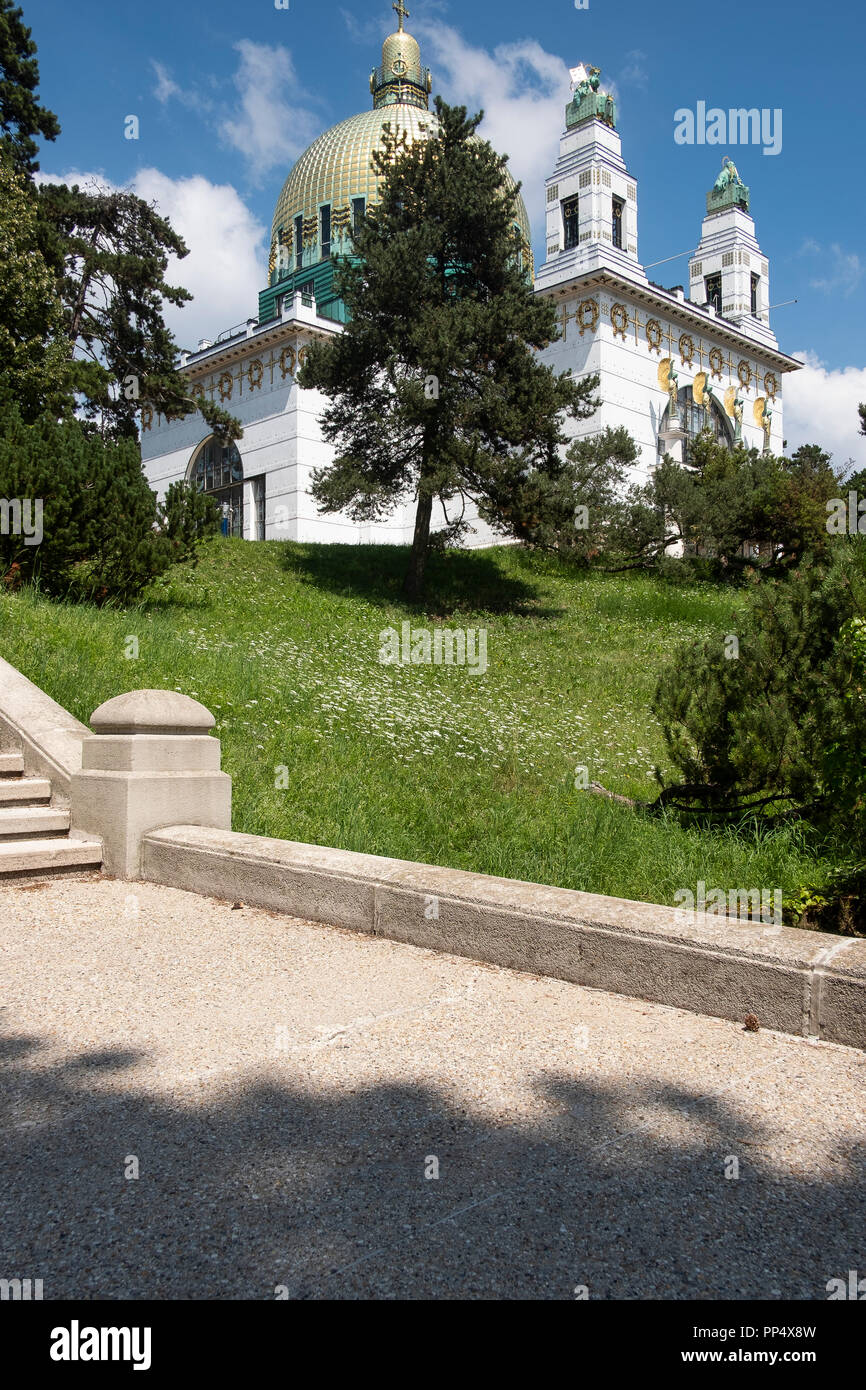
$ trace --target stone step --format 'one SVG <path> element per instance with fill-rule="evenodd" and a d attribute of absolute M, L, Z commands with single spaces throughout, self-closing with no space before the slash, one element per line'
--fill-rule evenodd
<path fill-rule="evenodd" d="M 0 807 L 0 840 L 11 835 L 28 835 L 33 839 L 45 834 L 68 831 L 70 822 L 70 811 L 48 806 L 14 806 Z"/>
<path fill-rule="evenodd" d="M 24 761 L 21 752 L 6 752 L 0 754 L 0 776 L 19 775 L 23 773 L 24 769 Z"/>
<path fill-rule="evenodd" d="M 43 778 L 30 778 L 20 777 L 7 780 L 0 779 L 0 807 L 4 804 L 26 802 L 46 802 L 50 800 L 51 790 L 50 782 Z"/>
<path fill-rule="evenodd" d="M 45 838 L 39 839 L 10 841 L 0 844 L 0 875 L 45 869 L 72 867 L 99 867 L 102 862 L 102 844 L 100 840 L 90 839 L 72 840 L 64 838 Z"/>

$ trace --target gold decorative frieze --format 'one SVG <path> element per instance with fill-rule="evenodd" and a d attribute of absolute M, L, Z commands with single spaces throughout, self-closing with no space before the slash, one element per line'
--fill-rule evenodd
<path fill-rule="evenodd" d="M 680 335 L 678 344 L 681 361 L 683 365 L 690 367 L 693 363 L 695 350 L 693 338 L 688 334 L 684 333 Z"/>
<path fill-rule="evenodd" d="M 752 379 L 752 369 L 750 364 L 746 359 L 741 359 L 738 364 L 737 371 L 737 375 L 741 386 L 746 390 L 750 387 Z"/>
<path fill-rule="evenodd" d="M 351 210 L 348 204 L 344 204 L 333 208 L 331 221 L 332 229 L 332 233 L 340 235 L 344 235 L 349 229 L 351 218 Z"/>
<path fill-rule="evenodd" d="M 234 382 L 230 373 L 226 371 L 221 374 L 219 378 L 218 386 L 220 397 L 220 401 L 231 400 L 232 396 Z"/>
<path fill-rule="evenodd" d="M 717 347 L 712 347 L 709 352 L 709 363 L 712 375 L 714 379 L 721 380 L 722 376 L 722 370 L 724 363 L 724 357 L 722 351 Z"/>
<path fill-rule="evenodd" d="M 775 401 L 778 390 L 778 381 L 774 373 L 768 371 L 764 376 L 764 388 L 767 396 L 770 400 Z"/>

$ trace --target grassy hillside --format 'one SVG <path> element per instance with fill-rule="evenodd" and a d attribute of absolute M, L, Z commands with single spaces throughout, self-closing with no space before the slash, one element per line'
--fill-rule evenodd
<path fill-rule="evenodd" d="M 234 778 L 234 827 L 239 830 L 372 852 L 633 898 L 670 902 L 680 887 L 781 887 L 789 894 L 823 867 L 793 829 L 750 838 L 704 832 L 643 816 L 573 786 L 578 764 L 613 791 L 651 799 L 653 765 L 664 759 L 660 735 L 647 710 L 661 664 L 680 643 L 730 631 L 739 597 L 711 586 L 674 588 L 643 576 L 580 575 L 516 548 L 434 557 L 428 611 L 410 610 L 398 596 L 406 551 L 391 547 L 347 547 L 212 541 L 196 571 L 177 571 L 136 608 L 98 610 L 51 603 L 29 592 L 0 598 L 0 653 L 85 722 L 98 703 L 127 689 L 173 687 L 201 700 L 216 716 L 225 769 Z M 414 625 L 486 628 L 488 669 L 482 675 L 457 666 L 380 664 L 380 631 L 408 619 Z M 131 636 L 139 639 L 138 659 L 127 659 Z"/>

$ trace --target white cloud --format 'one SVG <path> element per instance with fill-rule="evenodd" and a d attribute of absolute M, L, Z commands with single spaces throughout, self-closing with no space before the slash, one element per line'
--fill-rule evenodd
<path fill-rule="evenodd" d="M 832 454 L 834 467 L 839 469 L 853 459 L 857 469 L 866 466 L 866 437 L 859 434 L 858 404 L 866 401 L 866 367 L 849 367 L 830 371 L 813 352 L 803 351 L 793 354 L 805 364 L 800 370 L 786 377 L 784 385 L 784 432 L 787 439 L 789 454 L 801 444 L 816 443 Z"/>
<path fill-rule="evenodd" d="M 157 78 L 157 83 L 153 90 L 154 95 L 161 105 L 166 105 L 174 99 L 184 106 L 204 114 L 209 113 L 213 108 L 213 103 L 193 87 L 183 88 L 174 80 L 169 71 L 163 64 L 155 60 L 150 61 Z"/>
<path fill-rule="evenodd" d="M 181 88 L 172 78 L 163 64 L 153 60 L 152 65 L 157 77 L 157 85 L 153 92 L 162 105 L 172 98 L 182 98 L 183 94 Z"/>
<path fill-rule="evenodd" d="M 165 319 L 182 346 L 195 346 L 201 337 L 212 337 L 222 330 L 257 315 L 257 295 L 266 282 L 266 228 L 255 218 L 232 185 L 217 185 L 200 176 L 173 180 L 153 168 L 140 171 L 132 182 L 132 191 L 149 202 L 153 201 L 185 241 L 191 253 L 182 261 L 169 263 L 168 283 L 179 283 L 192 292 L 195 300 L 182 308 L 167 306 Z"/>
<path fill-rule="evenodd" d="M 125 187 L 157 208 L 188 245 L 189 255 L 182 260 L 170 256 L 166 282 L 185 287 L 195 298 L 183 307 L 165 304 L 165 320 L 181 347 L 195 348 L 200 338 L 213 338 L 223 330 L 257 315 L 257 293 L 266 283 L 266 228 L 255 218 L 231 184 L 217 185 L 200 176 L 172 179 L 153 167 L 140 170 Z M 37 176 L 41 182 L 77 184 L 85 189 L 117 187 L 100 174 L 71 171 L 61 176 L 41 174 Z"/>
<path fill-rule="evenodd" d="M 351 41 L 375 52 L 382 44 L 385 34 L 382 16 L 378 14 L 359 20 L 352 12 L 340 6 L 339 12 Z"/>
<path fill-rule="evenodd" d="M 234 46 L 240 54 L 240 64 L 233 80 L 239 95 L 239 103 L 233 115 L 220 121 L 219 132 L 224 140 L 247 158 L 250 177 L 254 183 L 261 184 L 266 174 L 275 167 L 285 168 L 299 156 L 322 130 L 321 118 L 301 103 L 307 96 L 297 78 L 290 53 L 286 48 L 242 40 Z"/>
<path fill-rule="evenodd" d="M 568 65 L 559 57 L 545 51 L 534 39 L 497 46 L 492 52 L 469 45 L 453 28 L 442 25 L 417 24 L 418 37 L 423 39 L 423 59 L 433 68 L 435 87 L 448 102 L 466 105 L 471 113 L 483 108 L 486 115 L 480 132 L 499 153 L 508 155 L 511 174 L 523 183 L 522 193 L 536 235 L 542 235 L 545 204 L 543 178 L 552 171 L 558 154 L 558 142 L 564 123 L 564 109 L 571 96 Z"/>
<path fill-rule="evenodd" d="M 626 52 L 626 63 L 619 75 L 621 83 L 644 89 L 648 86 L 649 74 L 645 64 L 648 55 L 639 48 Z"/>
<path fill-rule="evenodd" d="M 810 287 L 828 294 L 833 294 L 840 291 L 847 297 L 855 291 L 863 276 L 865 267 L 857 253 L 845 251 L 838 243 L 832 243 L 825 248 L 812 238 L 807 237 L 796 256 L 820 257 L 821 264 L 815 268 L 823 272 L 809 281 Z"/>

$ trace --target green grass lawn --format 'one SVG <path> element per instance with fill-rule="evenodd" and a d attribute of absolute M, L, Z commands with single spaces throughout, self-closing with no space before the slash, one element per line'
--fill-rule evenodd
<path fill-rule="evenodd" d="M 234 779 L 233 822 L 237 830 L 389 855 L 624 897 L 670 903 L 680 888 L 782 888 L 786 894 L 825 876 L 827 865 L 795 829 L 746 836 L 681 827 L 574 788 L 577 766 L 615 792 L 646 799 L 656 795 L 651 769 L 664 758 L 660 731 L 648 711 L 658 672 L 681 644 L 728 631 L 741 600 L 736 593 L 712 586 L 674 587 L 650 577 L 571 573 L 556 561 L 513 547 L 432 557 L 427 611 L 411 610 L 399 597 L 406 550 L 379 546 L 322 546 L 216 540 L 207 545 L 197 570 L 179 569 L 151 590 L 144 604 L 122 610 L 63 605 L 24 591 L 0 599 L 0 653 L 84 722 L 102 700 L 142 686 L 177 689 L 202 701 L 216 716 L 225 769 Z M 488 669 L 482 675 L 458 666 L 381 664 L 379 633 L 408 619 L 414 625 L 486 628 Z M 138 659 L 126 659 L 130 636 L 139 639 Z"/>

